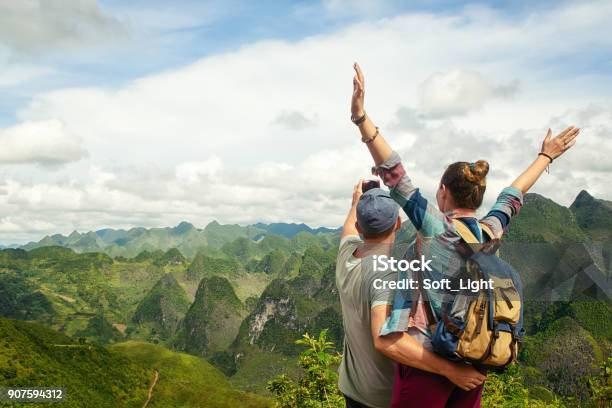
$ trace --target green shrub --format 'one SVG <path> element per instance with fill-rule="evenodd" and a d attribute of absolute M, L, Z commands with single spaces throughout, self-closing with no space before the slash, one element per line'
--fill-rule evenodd
<path fill-rule="evenodd" d="M 304 374 L 301 378 L 294 380 L 283 374 L 268 382 L 267 389 L 276 396 L 276 406 L 280 408 L 339 408 L 344 407 L 344 399 L 337 386 L 338 375 L 334 367 L 340 362 L 341 356 L 337 353 L 329 352 L 335 348 L 332 342 L 327 341 L 327 330 L 322 330 L 318 338 L 305 334 L 302 339 L 295 341 L 296 344 L 308 347 L 301 354 L 298 361 L 299 365 L 304 369 Z"/>
<path fill-rule="evenodd" d="M 589 379 L 589 384 L 591 396 L 591 406 L 599 408 L 604 408 L 612 406 L 612 357 L 608 357 L 607 361 L 603 362 L 600 367 L 601 371 L 596 375 Z"/>
<path fill-rule="evenodd" d="M 534 389 L 528 389 L 524 383 L 517 366 L 513 365 L 507 371 L 502 374 L 493 373 L 493 372 L 488 373 L 483 392 L 482 401 L 482 408 L 556 408 L 565 407 L 561 400 L 548 390 L 542 387 L 534 387 Z"/>

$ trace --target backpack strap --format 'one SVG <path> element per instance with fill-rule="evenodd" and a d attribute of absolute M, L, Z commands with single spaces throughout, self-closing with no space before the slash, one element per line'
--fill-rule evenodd
<path fill-rule="evenodd" d="M 457 218 L 453 218 L 452 222 L 457 232 L 463 241 L 469 248 L 464 249 L 469 253 L 478 252 L 485 248 L 487 252 L 493 252 L 497 254 L 497 252 L 499 245 L 499 240 L 495 238 L 493 233 L 489 226 L 479 221 L 478 223 L 482 230 L 483 234 L 486 234 L 489 238 L 489 242 L 480 242 L 474 234 L 464 222 Z"/>
<path fill-rule="evenodd" d="M 496 239 L 496 238 L 493 232 L 490 227 L 486 224 L 479 221 L 479 224 L 483 232 L 488 236 L 490 240 L 492 240 Z"/>
<path fill-rule="evenodd" d="M 427 323 L 431 332 L 433 333 L 437 324 L 438 320 L 433 309 L 433 307 L 427 295 L 427 291 L 421 288 L 422 276 L 418 269 L 415 274 L 419 283 L 417 291 L 419 295 L 416 302 L 413 303 L 413 308 L 411 311 L 411 316 L 416 312 L 416 308 L 419 302 L 422 301 L 427 320 Z M 423 245 L 421 236 L 418 232 L 415 239 L 414 248 L 414 255 L 420 257 L 423 253 L 422 245 Z"/>
<path fill-rule="evenodd" d="M 455 228 L 459 234 L 462 239 L 468 244 L 482 244 L 473 233 L 467 226 L 464 222 L 457 218 L 453 218 L 452 221 Z"/>

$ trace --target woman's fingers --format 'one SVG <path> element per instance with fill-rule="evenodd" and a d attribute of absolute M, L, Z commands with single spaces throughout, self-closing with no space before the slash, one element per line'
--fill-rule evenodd
<path fill-rule="evenodd" d="M 364 77 L 361 69 L 359 65 L 355 62 L 354 64 L 354 68 L 357 74 L 358 79 L 362 86 L 364 85 Z"/>
<path fill-rule="evenodd" d="M 576 142 L 576 140 L 574 139 L 572 140 L 564 146 L 563 151 L 564 152 L 571 148 Z"/>
<path fill-rule="evenodd" d="M 561 137 L 561 138 L 565 136 L 567 134 L 573 129 L 575 128 L 573 126 L 569 126 L 569 127 L 562 131 L 557 137 Z"/>
<path fill-rule="evenodd" d="M 565 135 L 564 139 L 563 139 L 565 143 L 567 143 L 571 141 L 577 137 L 580 131 L 580 129 L 578 128 L 574 128 L 574 129 Z"/>
<path fill-rule="evenodd" d="M 362 84 L 357 77 L 354 77 L 353 81 L 354 85 L 354 90 L 356 94 L 360 96 L 363 92 L 363 86 Z"/>

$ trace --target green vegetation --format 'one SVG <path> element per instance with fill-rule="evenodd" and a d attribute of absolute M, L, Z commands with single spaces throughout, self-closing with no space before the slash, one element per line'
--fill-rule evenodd
<path fill-rule="evenodd" d="M 198 356 L 206 356 L 215 352 L 226 351 L 238 332 L 241 323 L 247 312 L 245 307 L 237 297 L 228 280 L 218 276 L 204 278 L 200 283 L 193 303 L 186 314 L 174 343 L 177 348 Z"/>
<path fill-rule="evenodd" d="M 481 404 L 483 408 L 561 408 L 565 406 L 561 399 L 544 387 L 535 386 L 530 389 L 525 385 L 518 366 L 514 365 L 502 374 L 492 373 L 488 373 L 483 392 L 482 400 Z"/>
<path fill-rule="evenodd" d="M 542 374 L 543 383 L 560 395 L 567 398 L 572 397 L 582 401 L 586 400 L 588 396 L 588 389 L 587 378 L 593 374 L 598 361 L 602 360 L 602 350 L 589 332 L 583 328 L 573 319 L 567 316 L 555 321 L 545 330 L 527 338 L 525 345 L 521 352 L 521 360 L 530 366 L 537 368 Z M 568 356 L 575 356 L 569 359 Z"/>
<path fill-rule="evenodd" d="M 132 320 L 137 325 L 145 325 L 149 333 L 145 338 L 154 342 L 165 341 L 171 338 L 177 330 L 179 323 L 185 315 L 191 303 L 186 293 L 171 273 L 167 273 L 161 278 L 147 294 L 137 307 Z"/>
<path fill-rule="evenodd" d="M 216 407 L 234 407 L 238 406 L 250 408 L 271 406 L 270 401 L 262 397 L 232 389 L 230 383 L 224 375 L 203 359 L 183 353 L 179 353 L 151 344 L 133 341 L 129 341 L 112 345 L 109 350 L 138 364 L 159 372 L 159 379 L 153 391 L 153 396 L 148 407 L 201 407 L 205 406 Z"/>
<path fill-rule="evenodd" d="M 605 242 L 609 243 L 612 236 L 612 202 L 594 198 L 587 192 L 582 190 L 570 207 L 571 211 L 575 214 L 578 224 L 594 241 Z"/>
<path fill-rule="evenodd" d="M 145 250 L 151 252 L 158 250 L 167 251 L 173 248 L 177 248 L 181 254 L 191 258 L 200 250 L 206 247 L 219 248 L 239 237 L 251 238 L 266 231 L 253 226 L 245 227 L 234 225 L 222 225 L 214 221 L 202 229 L 197 229 L 191 223 L 183 222 L 176 226 L 169 228 L 133 228 L 129 230 L 123 230 L 105 229 L 94 232 L 80 233 L 75 231 L 68 236 L 58 234 L 44 237 L 40 242 L 31 242 L 23 247 L 28 250 L 43 247 L 60 246 L 72 249 L 77 252 L 103 252 L 111 256 L 122 256 L 126 258 L 133 258 Z"/>
<path fill-rule="evenodd" d="M 0 274 L 0 316 L 24 320 L 51 319 L 55 316 L 55 311 L 51 303 L 44 294 L 38 291 L 21 276 L 10 273 Z"/>
<path fill-rule="evenodd" d="M 534 193 L 527 193 L 524 198 L 524 204 L 519 217 L 512 221 L 512 224 L 505 239 L 512 242 L 528 243 L 539 242 L 549 242 L 553 243 L 562 242 L 567 242 L 571 243 L 580 242 L 585 242 L 587 239 L 586 234 L 582 231 L 577 222 L 575 216 L 570 209 L 560 205 L 549 199 Z"/>
<path fill-rule="evenodd" d="M 319 334 L 318 338 L 305 334 L 302 339 L 295 341 L 296 345 L 308 347 L 299 355 L 298 364 L 303 370 L 303 374 L 297 379 L 292 379 L 284 374 L 267 383 L 267 389 L 276 396 L 276 406 L 280 408 L 303 408 L 344 407 L 344 398 L 338 388 L 338 375 L 335 368 L 339 363 L 341 358 L 340 354 L 329 352 L 335 349 L 334 343 L 327 341 L 325 329 Z"/>
<path fill-rule="evenodd" d="M 67 388 L 67 400 L 61 405 L 68 407 L 141 407 L 146 398 L 146 391 L 153 374 L 152 370 L 136 364 L 119 355 L 94 344 L 77 342 L 68 337 L 37 324 L 0 318 L 0 386 L 13 387 L 45 387 L 54 386 Z M 48 404 L 37 404 L 42 407 Z"/>
<path fill-rule="evenodd" d="M 608 357 L 608 359 L 600 365 L 600 372 L 596 375 L 589 379 L 589 385 L 591 397 L 590 404 L 592 407 L 601 408 L 609 407 L 612 401 L 612 357 Z"/>
<path fill-rule="evenodd" d="M 202 251 L 197 253 L 187 270 L 186 275 L 188 279 L 200 282 L 202 278 L 216 275 L 228 277 L 237 277 L 244 274 L 244 267 L 236 259 L 230 258 L 215 258 L 207 255 Z"/>
<path fill-rule="evenodd" d="M 143 340 L 195 355 L 196 361 L 215 367 L 230 378 L 223 380 L 236 389 L 270 395 L 266 382 L 285 373 L 285 391 L 304 380 L 304 368 L 294 363 L 304 346 L 293 341 L 304 333 L 319 333 L 324 330 L 326 341 L 340 345 L 343 338 L 342 318 L 335 282 L 335 260 L 339 236 L 337 231 L 314 230 L 293 224 L 260 224 L 248 227 L 211 223 L 201 230 L 186 222 L 172 228 L 111 230 L 51 236 L 20 249 L 0 249 L 0 316 L 39 322 L 62 333 L 64 341 L 83 344 L 102 354 L 110 343 L 110 357 L 125 340 Z M 491 377 L 485 396 L 489 402 L 506 395 L 506 406 L 554 406 L 558 404 L 589 407 L 609 397 L 608 379 L 597 369 L 612 355 L 612 304 L 607 293 L 598 282 L 609 280 L 612 247 L 605 240 L 609 235 L 610 204 L 581 193 L 569 210 L 541 196 L 528 195 L 519 217 L 514 221 L 501 253 L 522 274 L 527 300 L 524 320 L 528 335 L 521 353 L 519 369 Z M 402 227 L 398 240 L 410 243 L 415 231 L 409 223 Z M 149 386 L 153 373 L 147 364 L 139 369 L 145 370 L 143 389 Z M 545 296 L 552 292 L 562 300 L 552 302 Z M 128 401 L 117 391 L 113 401 Z M 0 354 L 9 347 L 1 345 Z M 597 246 L 589 241 L 598 239 Z"/>

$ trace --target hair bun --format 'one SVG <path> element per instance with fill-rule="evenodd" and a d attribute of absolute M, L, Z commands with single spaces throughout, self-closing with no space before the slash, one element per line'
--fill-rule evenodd
<path fill-rule="evenodd" d="M 465 174 L 468 181 L 475 183 L 482 186 L 486 184 L 486 177 L 488 173 L 489 169 L 489 163 L 485 160 L 479 160 L 475 162 L 467 164 Z"/>
<path fill-rule="evenodd" d="M 483 160 L 479 160 L 474 164 L 474 168 L 473 173 L 476 177 L 480 179 L 484 179 L 487 175 L 489 170 L 489 165 L 487 161 Z"/>

